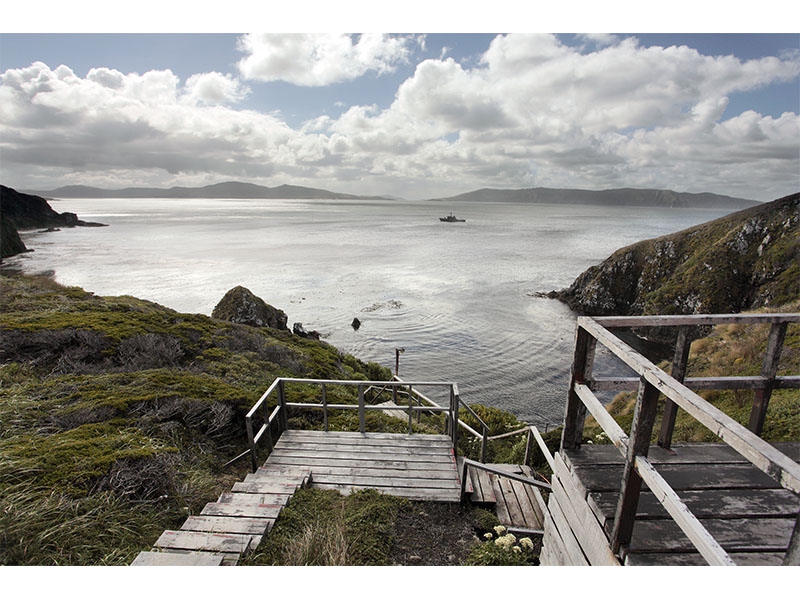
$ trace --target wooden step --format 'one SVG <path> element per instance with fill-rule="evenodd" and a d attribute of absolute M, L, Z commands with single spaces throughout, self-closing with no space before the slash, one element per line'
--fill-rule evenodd
<path fill-rule="evenodd" d="M 218 566 L 222 565 L 224 559 L 224 555 L 205 552 L 142 551 L 131 564 L 131 566 Z"/>
<path fill-rule="evenodd" d="M 168 530 L 162 533 L 155 545 L 156 548 L 229 553 L 241 554 L 257 545 L 256 541 L 260 541 L 260 536 L 254 536 L 246 534 L 239 534 Z"/>
<path fill-rule="evenodd" d="M 231 517 L 212 515 L 197 515 L 187 518 L 180 530 L 212 532 L 217 533 L 232 533 L 256 535 L 263 535 L 271 530 L 276 519 L 266 518 Z"/>

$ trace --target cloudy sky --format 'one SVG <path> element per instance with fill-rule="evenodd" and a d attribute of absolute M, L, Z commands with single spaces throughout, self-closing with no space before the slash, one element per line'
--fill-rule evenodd
<path fill-rule="evenodd" d="M 272 186 L 288 183 L 351 193 L 423 198 L 448 196 L 482 187 L 663 188 L 693 192 L 708 191 L 767 201 L 800 189 L 800 34 L 534 34 L 516 33 L 308 34 L 186 33 L 182 34 L 70 33 L 56 26 L 57 33 L 0 33 L 0 179 L 5 186 L 44 190 L 75 183 L 103 187 L 201 185 L 233 180 Z M 239 24 L 269 30 L 270 22 L 243 21 Z"/>

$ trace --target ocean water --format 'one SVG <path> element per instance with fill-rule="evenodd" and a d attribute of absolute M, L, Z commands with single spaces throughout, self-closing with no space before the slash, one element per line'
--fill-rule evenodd
<path fill-rule="evenodd" d="M 25 232 L 22 240 L 35 251 L 7 260 L 8 265 L 30 273 L 53 271 L 57 281 L 103 295 L 134 295 L 183 312 L 209 314 L 228 289 L 240 284 L 289 315 L 289 324 L 300 322 L 306 330 L 318 330 L 325 341 L 363 360 L 377 362 L 395 370 L 395 350 L 403 347 L 398 372 L 405 380 L 457 382 L 463 400 L 509 410 L 522 420 L 547 428 L 562 423 L 576 317 L 562 302 L 533 295 L 566 287 L 583 271 L 629 243 L 671 233 L 727 214 L 719 210 L 537 205 L 513 203 L 456 203 L 401 201 L 155 199 L 64 199 L 50 202 L 55 210 L 75 212 L 83 220 L 103 222 L 110 227 L 64 229 L 58 232 Z M 441 223 L 438 218 L 454 211 L 466 223 Z M 355 317 L 362 322 L 357 332 L 350 326 Z"/>

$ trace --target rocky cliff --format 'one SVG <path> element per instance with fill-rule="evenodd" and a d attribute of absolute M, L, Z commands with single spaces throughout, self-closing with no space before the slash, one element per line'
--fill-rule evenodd
<path fill-rule="evenodd" d="M 100 223 L 88 222 L 79 219 L 75 213 L 68 212 L 60 213 L 54 210 L 43 197 L 18 192 L 11 188 L 0 185 L 0 221 L 2 221 L 2 258 L 6 258 L 27 250 L 17 234 L 19 229 L 71 227 L 80 226 L 104 226 Z"/>
<path fill-rule="evenodd" d="M 673 234 L 640 242 L 619 250 L 599 265 L 592 267 L 579 276 L 569 288 L 551 294 L 567 303 L 574 311 L 587 315 L 618 315 L 732 313 L 770 306 L 780 306 L 800 297 L 800 192 Z"/>

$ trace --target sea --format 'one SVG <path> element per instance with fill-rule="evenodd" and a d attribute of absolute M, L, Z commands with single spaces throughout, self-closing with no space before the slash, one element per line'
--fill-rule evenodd
<path fill-rule="evenodd" d="M 99 295 L 133 295 L 179 311 L 209 315 L 228 289 L 241 285 L 288 315 L 289 326 L 299 323 L 345 353 L 386 366 L 405 380 L 457 382 L 462 400 L 508 410 L 524 421 L 547 430 L 562 423 L 573 347 L 576 315 L 560 301 L 536 295 L 568 287 L 585 269 L 604 260 L 616 250 L 638 241 L 671 233 L 730 213 L 724 210 L 527 204 L 523 203 L 381 200 L 121 199 L 56 199 L 49 202 L 57 212 L 75 212 L 80 219 L 108 224 L 101 228 L 76 227 L 53 232 L 24 231 L 22 240 L 35 251 L 7 259 L 5 265 L 27 273 L 51 272 L 59 283 L 81 287 Z M 453 212 L 466 222 L 444 223 L 438 218 Z"/>

